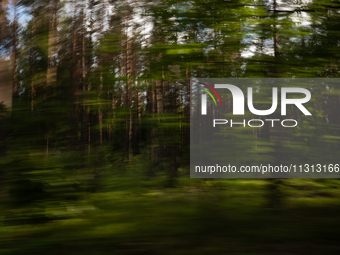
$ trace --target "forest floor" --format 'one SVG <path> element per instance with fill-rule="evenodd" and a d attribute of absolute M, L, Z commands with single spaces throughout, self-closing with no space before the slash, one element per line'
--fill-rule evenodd
<path fill-rule="evenodd" d="M 47 221 L 37 222 L 22 221 L 10 222 L 7 217 L 1 215 L 0 236 L 0 254 L 83 254 L 123 254 L 179 254 L 187 255 L 194 254 L 228 254 L 232 255 L 253 254 L 278 254 L 282 255 L 305 254 L 340 254 L 339 230 L 340 226 L 340 180 L 329 180 L 293 179 L 281 181 L 277 192 L 268 188 L 273 181 L 267 180 L 198 180 L 183 178 L 178 181 L 176 188 L 163 188 L 147 181 L 141 186 L 89 193 L 79 200 L 62 204 L 45 203 L 44 212 L 48 219 Z M 12 214 L 24 218 L 31 217 L 36 208 L 25 208 L 9 212 L 2 208 L 0 215 Z"/>

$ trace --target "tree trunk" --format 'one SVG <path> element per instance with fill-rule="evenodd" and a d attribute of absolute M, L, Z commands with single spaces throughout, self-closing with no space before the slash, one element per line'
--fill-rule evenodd
<path fill-rule="evenodd" d="M 17 0 L 13 0 L 14 15 L 13 28 L 13 32 L 12 37 L 13 35 L 13 40 L 12 44 L 13 48 L 11 59 L 12 64 L 13 80 L 13 98 L 15 99 L 19 94 L 19 89 L 17 79 L 17 66 L 16 62 L 17 58 L 17 41 L 18 43 L 17 34 Z"/>
<path fill-rule="evenodd" d="M 58 32 L 57 28 L 58 24 L 58 10 L 59 0 L 51 0 L 50 3 L 49 13 L 50 17 L 49 31 L 48 50 L 48 59 L 47 80 L 47 85 L 51 85 L 52 83 L 56 82 L 57 69 L 56 60 L 58 52 Z"/>

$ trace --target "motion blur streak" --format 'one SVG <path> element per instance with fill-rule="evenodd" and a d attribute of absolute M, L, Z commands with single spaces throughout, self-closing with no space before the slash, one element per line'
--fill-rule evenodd
<path fill-rule="evenodd" d="M 85 255 L 118 254 L 122 255 L 195 254 L 339 254 L 338 230 L 340 226 L 339 179 L 243 180 L 189 179 L 189 123 L 190 79 L 197 77 L 284 77 L 339 77 L 340 3 L 332 0 L 291 1 L 197 0 L 114 0 L 1 0 L 0 8 L 0 254 Z M 324 137 L 321 129 L 338 130 L 340 99 L 335 87 L 325 96 L 325 105 L 314 104 L 312 117 L 328 122 L 319 130 L 306 124 L 297 126 L 300 141 L 291 140 L 289 133 L 278 128 L 260 134 L 267 138 L 251 145 L 254 151 L 247 154 L 236 146 L 225 156 L 243 160 L 265 157 L 275 162 L 284 161 L 284 152 L 293 148 L 300 153 L 296 157 L 319 157 L 312 148 L 323 146 L 322 157 L 327 158 L 327 152 L 339 150 L 339 137 L 336 132 Z M 249 137 L 258 137 L 258 131 L 252 130 L 245 134 L 234 134 L 241 145 Z M 253 104 L 256 109 L 269 109 L 266 98 Z"/>

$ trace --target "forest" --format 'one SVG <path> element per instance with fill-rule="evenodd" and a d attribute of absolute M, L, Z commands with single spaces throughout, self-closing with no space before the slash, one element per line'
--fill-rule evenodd
<path fill-rule="evenodd" d="M 298 254 L 340 254 L 340 240 L 337 228 L 340 224 L 340 178 L 242 179 L 224 179 L 190 178 L 190 99 L 193 79 L 224 78 L 240 79 L 297 78 L 321 79 L 334 81 L 325 91 L 314 88 L 313 115 L 288 134 L 282 128 L 250 129 L 229 131 L 228 136 L 239 139 L 241 146 L 230 143 L 224 161 L 287 163 L 303 160 L 312 163 L 340 164 L 340 86 L 337 79 L 340 73 L 340 0 L 58 0 L 0 0 L 0 254 L 94 254 L 148 255 L 169 254 L 226 254 L 235 255 L 275 254 L 279 255 Z M 257 105 L 268 105 L 262 97 Z"/>

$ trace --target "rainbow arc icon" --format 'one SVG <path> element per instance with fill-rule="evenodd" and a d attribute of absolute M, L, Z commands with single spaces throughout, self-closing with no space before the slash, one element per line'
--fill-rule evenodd
<path fill-rule="evenodd" d="M 220 97 L 216 90 L 212 87 L 209 85 L 204 83 L 198 82 L 198 83 L 203 85 L 211 90 L 217 97 L 218 98 L 221 105 L 222 107 L 222 102 Z M 216 106 L 217 106 L 217 104 L 215 98 L 213 96 L 207 89 L 199 87 L 199 89 L 200 89 L 206 92 L 213 100 Z"/>

